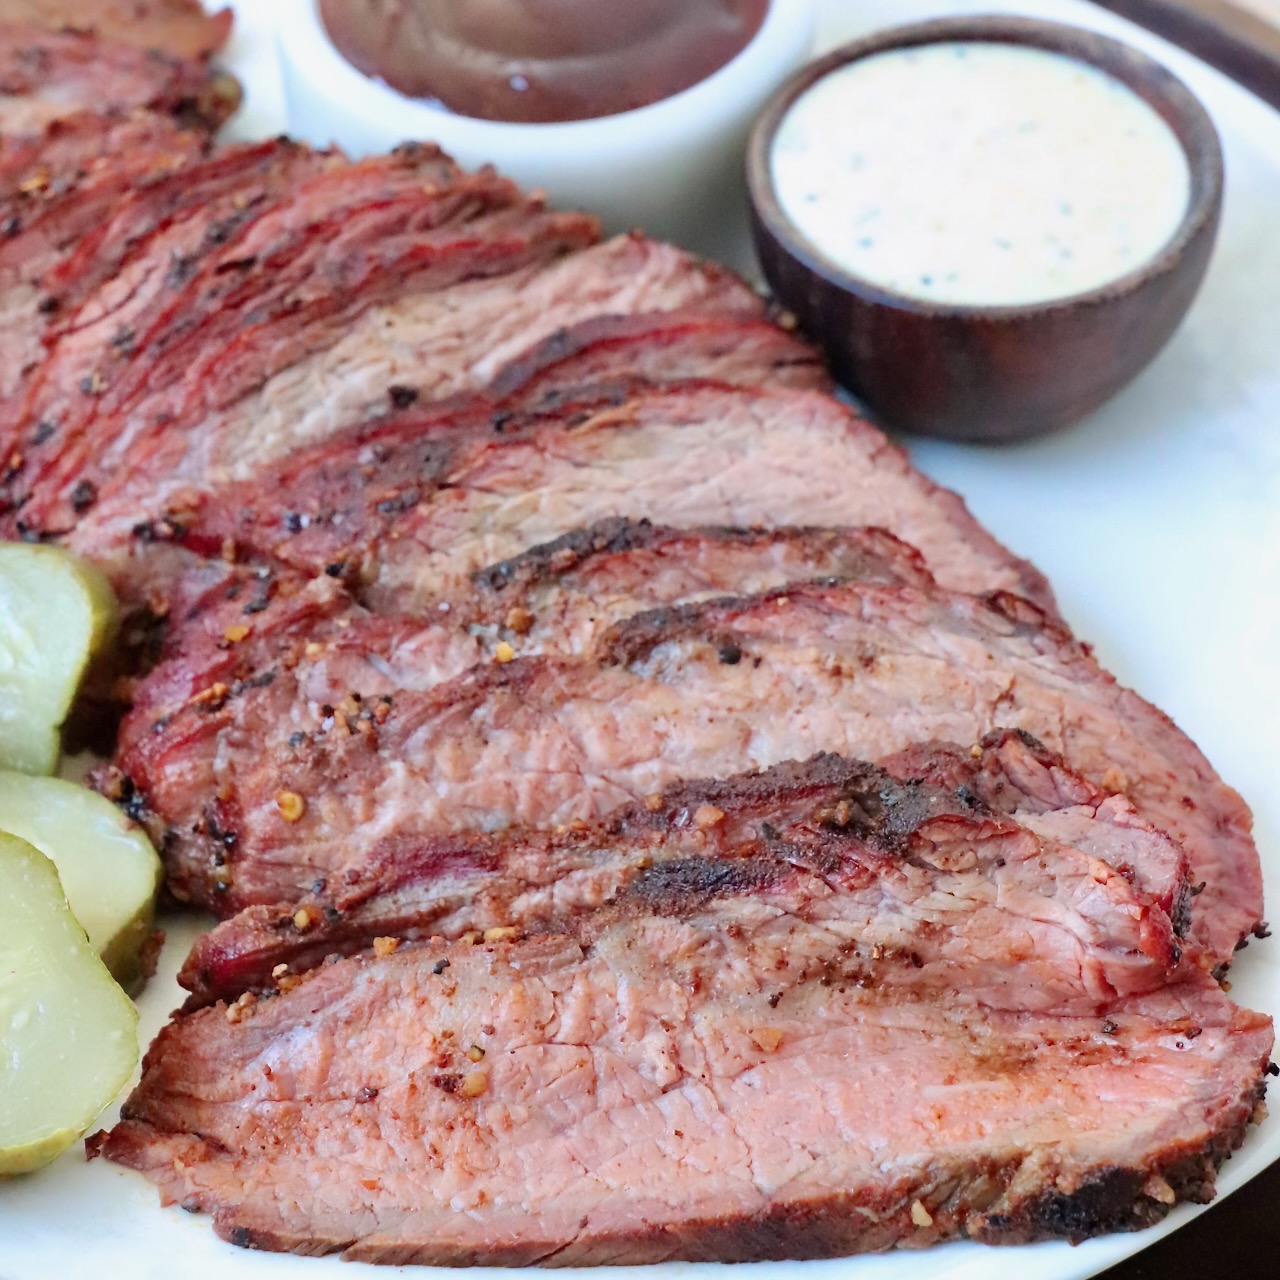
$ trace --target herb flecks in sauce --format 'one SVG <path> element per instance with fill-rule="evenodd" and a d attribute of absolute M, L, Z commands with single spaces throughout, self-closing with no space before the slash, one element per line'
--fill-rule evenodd
<path fill-rule="evenodd" d="M 1032 47 L 982 42 L 946 42 L 878 53 L 846 65 L 819 81 L 794 102 L 776 133 L 771 159 L 774 183 L 783 210 L 805 237 L 844 270 L 887 290 L 938 303 L 961 305 L 1016 305 L 1048 301 L 1085 292 L 1131 272 L 1156 255 L 1175 234 L 1190 202 L 1190 168 L 1182 145 L 1153 108 L 1119 80 L 1078 60 Z"/>

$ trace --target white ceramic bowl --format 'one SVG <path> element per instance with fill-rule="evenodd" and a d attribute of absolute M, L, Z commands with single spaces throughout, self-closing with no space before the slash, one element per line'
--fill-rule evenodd
<path fill-rule="evenodd" d="M 595 211 L 613 231 L 638 227 L 706 253 L 725 245 L 746 207 L 742 175 L 745 141 L 752 121 L 772 91 L 811 55 L 816 0 L 773 0 L 758 35 L 731 62 L 695 86 L 651 106 L 592 120 L 545 124 L 500 123 L 459 116 L 405 96 L 356 70 L 337 52 L 318 17 L 314 0 L 273 0 L 292 133 L 318 146 L 334 142 L 354 156 L 383 151 L 406 139 L 436 141 L 467 168 L 489 162 L 527 187 L 544 189 L 556 204 Z"/>

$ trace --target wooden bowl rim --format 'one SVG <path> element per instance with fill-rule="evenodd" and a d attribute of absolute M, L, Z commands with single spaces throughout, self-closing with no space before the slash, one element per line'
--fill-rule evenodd
<path fill-rule="evenodd" d="M 770 97 L 753 127 L 746 153 L 747 180 L 752 205 L 762 231 L 808 272 L 867 303 L 925 316 L 1010 322 L 1047 313 L 1100 305 L 1132 292 L 1176 268 L 1198 235 L 1217 219 L 1223 195 L 1224 165 L 1220 137 L 1205 107 L 1182 80 L 1157 60 L 1121 41 L 1082 27 L 1030 18 L 993 14 L 942 18 L 884 29 L 838 47 L 800 70 Z M 773 185 L 770 160 L 774 135 L 791 105 L 815 83 L 850 62 L 891 50 L 952 41 L 1025 45 L 1072 57 L 1120 80 L 1151 105 L 1170 126 L 1187 156 L 1192 184 L 1187 209 L 1175 232 L 1160 250 L 1130 271 L 1089 290 L 1045 301 L 1011 305 L 955 304 L 927 300 L 883 288 L 840 267 L 802 233 L 782 209 Z"/>

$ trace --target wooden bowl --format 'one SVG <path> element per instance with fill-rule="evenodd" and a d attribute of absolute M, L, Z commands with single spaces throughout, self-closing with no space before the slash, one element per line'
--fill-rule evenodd
<path fill-rule="evenodd" d="M 971 441 L 1008 442 L 1051 430 L 1083 417 L 1129 383 L 1160 351 L 1188 310 L 1205 274 L 1220 221 L 1224 166 L 1219 140 L 1209 115 L 1185 86 L 1161 65 L 1120 42 L 1071 26 L 1003 16 L 945 19 L 888 30 L 845 46 L 806 67 L 772 96 L 753 130 L 746 156 L 755 242 L 764 272 L 777 297 L 826 350 L 837 378 L 886 424 L 895 429 Z M 815 82 L 853 60 L 892 49 L 955 40 L 1031 45 L 1090 63 L 1127 84 L 1162 116 L 1186 150 L 1192 189 L 1186 214 L 1169 244 L 1141 267 L 1091 291 L 1044 303 L 1012 306 L 946 305 L 895 294 L 842 270 L 802 235 L 782 210 L 772 183 L 770 158 L 775 132 L 792 103 Z"/>

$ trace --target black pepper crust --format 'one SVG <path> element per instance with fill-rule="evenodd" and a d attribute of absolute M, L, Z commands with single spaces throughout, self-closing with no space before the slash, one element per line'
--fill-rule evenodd
<path fill-rule="evenodd" d="M 502 368 L 492 383 L 493 393 L 500 399 L 550 386 L 550 395 L 564 395 L 566 376 L 570 384 L 583 378 L 575 364 L 608 349 L 644 342 L 649 350 L 671 349 L 673 363 L 691 349 L 706 352 L 728 351 L 745 340 L 755 338 L 768 353 L 768 360 L 776 370 L 803 370 L 812 386 L 825 388 L 829 384 L 816 349 L 796 335 L 780 328 L 769 318 L 738 314 L 718 314 L 701 312 L 659 311 L 625 315 L 595 316 L 569 327 L 558 329 Z M 630 386 L 630 380 L 623 378 L 618 386 Z"/>
<path fill-rule="evenodd" d="M 756 529 L 726 526 L 702 526 L 680 529 L 654 524 L 647 519 L 607 518 L 533 547 L 515 557 L 475 571 L 470 579 L 478 589 L 501 594 L 506 602 L 541 585 L 586 570 L 594 559 L 646 550 L 671 550 L 674 555 L 685 544 L 696 541 L 766 547 L 789 543 L 813 547 L 815 552 L 856 541 L 860 554 L 857 577 L 889 583 L 928 575 L 918 552 L 882 530 L 870 529 L 853 531 L 805 526 L 793 526 Z"/>
<path fill-rule="evenodd" d="M 699 643 L 716 650 L 727 665 L 735 665 L 741 658 L 743 650 L 727 619 L 720 626 L 708 618 L 709 610 L 717 608 L 727 612 L 742 601 L 726 596 L 697 604 L 665 606 L 634 615 L 613 626 L 598 642 L 594 655 L 602 664 L 626 667 L 643 662 L 664 644 L 683 641 Z"/>
<path fill-rule="evenodd" d="M 975 748 L 926 743 L 878 766 L 828 753 L 737 777 L 680 783 L 619 810 L 596 824 L 576 824 L 556 832 L 518 830 L 389 838 L 363 866 L 317 886 L 300 904 L 248 907 L 198 940 L 178 979 L 192 993 L 186 1008 L 272 986 L 271 971 L 280 964 L 301 975 L 332 953 L 350 954 L 369 947 L 378 936 L 420 936 L 434 931 L 489 927 L 488 911 L 525 932 L 548 929 L 584 938 L 613 921 L 644 913 L 676 916 L 724 897 L 749 896 L 803 875 L 843 877 L 858 865 L 911 859 L 921 829 L 942 819 L 953 839 L 967 830 L 979 839 L 1014 829 L 1011 818 L 1028 799 L 1014 782 L 1031 748 L 1016 730 L 994 732 Z M 516 905 L 525 888 L 612 862 L 619 867 L 615 896 L 587 922 Z M 1098 794 L 1033 739 L 1034 749 L 1065 776 L 1063 804 L 1081 803 Z M 518 662 L 484 668 L 487 680 L 505 682 Z M 311 922 L 304 932 L 294 927 L 296 906 L 305 907 Z"/>
<path fill-rule="evenodd" d="M 1071 1192 L 1045 1191 L 1024 1198 L 1006 1210 L 985 1215 L 968 1230 L 970 1237 L 983 1243 L 1018 1245 L 1056 1238 L 1075 1244 L 1101 1234 L 1142 1230 L 1162 1220 L 1177 1203 L 1209 1204 L 1214 1198 L 1217 1173 L 1226 1159 L 1242 1145 L 1250 1125 L 1258 1120 L 1267 1089 L 1265 1075 L 1257 1084 L 1253 1093 L 1235 1101 L 1220 1130 L 1200 1144 L 1175 1144 L 1142 1168 L 1102 1167 Z M 1160 1199 L 1152 1194 L 1161 1180 L 1165 1184 Z"/>
<path fill-rule="evenodd" d="M 915 780 L 901 781 L 875 766 L 824 753 L 806 762 L 790 762 L 757 774 L 682 784 L 621 810 L 595 826 L 583 824 L 557 832 L 518 831 L 396 838 L 387 842 L 367 865 L 295 904 L 248 907 L 197 941 L 178 979 L 192 992 L 188 1009 L 251 989 L 271 989 L 270 971 L 282 962 L 298 975 L 334 952 L 349 954 L 371 945 L 375 937 L 437 928 L 439 912 L 457 910 L 449 891 L 438 895 L 434 888 L 454 880 L 490 884 L 512 875 L 511 868 L 527 863 L 561 869 L 579 862 L 586 867 L 612 855 L 633 860 L 607 913 L 597 914 L 589 928 L 642 911 L 672 916 L 720 898 L 748 895 L 802 873 L 837 874 L 861 848 L 888 860 L 908 857 L 914 837 L 925 824 L 942 817 L 983 825 L 999 821 L 962 782 L 951 789 Z M 550 927 L 577 934 L 579 922 L 539 917 L 519 922 L 522 929 Z M 489 680 L 504 680 L 516 663 L 483 669 Z M 307 909 L 311 925 L 299 932 L 293 920 L 297 906 Z M 235 845 L 222 840 L 218 855 L 229 865 Z M 217 824 L 219 834 L 234 830 L 230 816 Z"/>

